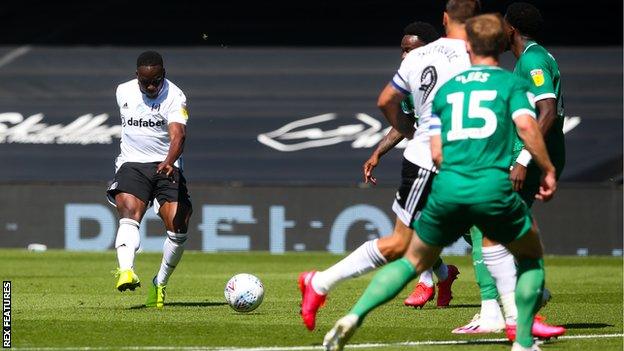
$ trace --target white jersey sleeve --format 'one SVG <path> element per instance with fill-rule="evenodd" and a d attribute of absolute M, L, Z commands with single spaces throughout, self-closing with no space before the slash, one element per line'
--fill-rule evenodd
<path fill-rule="evenodd" d="M 391 84 L 399 91 L 405 95 L 411 94 L 412 89 L 409 83 L 409 80 L 405 78 L 409 72 L 409 71 L 403 63 L 397 72 L 392 79 Z"/>
<path fill-rule="evenodd" d="M 178 90 L 174 95 L 172 99 L 171 103 L 167 112 L 167 119 L 168 123 L 180 123 L 186 125 L 189 117 L 186 102 L 186 97 L 181 90 L 177 89 Z"/>

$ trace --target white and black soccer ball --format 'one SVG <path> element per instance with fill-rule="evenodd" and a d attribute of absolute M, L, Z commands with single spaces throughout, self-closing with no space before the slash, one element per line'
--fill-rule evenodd
<path fill-rule="evenodd" d="M 227 282 L 224 291 L 225 298 L 227 302 L 232 308 L 238 312 L 249 312 L 255 310 L 260 305 L 263 300 L 264 292 L 264 287 L 259 278 L 251 274 L 242 273 L 234 276 Z"/>

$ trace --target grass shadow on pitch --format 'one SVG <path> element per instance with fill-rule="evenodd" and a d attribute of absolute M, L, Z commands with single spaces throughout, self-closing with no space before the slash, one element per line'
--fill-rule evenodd
<path fill-rule="evenodd" d="M 569 323 L 561 325 L 567 329 L 598 329 L 610 327 L 614 327 L 615 326 L 611 324 L 601 323 Z"/>
<path fill-rule="evenodd" d="M 169 306 L 186 307 L 215 307 L 227 305 L 227 303 L 225 302 L 170 302 L 168 303 L 164 303 L 165 307 Z M 136 305 L 129 308 L 131 309 L 142 309 L 147 308 L 144 304 L 142 305 Z"/>

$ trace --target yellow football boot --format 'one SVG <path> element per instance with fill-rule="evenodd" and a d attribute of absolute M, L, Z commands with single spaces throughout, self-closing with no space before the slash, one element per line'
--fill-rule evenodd
<path fill-rule="evenodd" d="M 116 275 L 118 275 L 118 280 L 116 286 L 117 289 L 122 292 L 129 289 L 129 290 L 134 291 L 136 288 L 141 286 L 140 281 L 138 277 L 132 269 L 122 270 L 118 269 Z"/>
<path fill-rule="evenodd" d="M 164 306 L 164 302 L 166 294 L 166 285 L 158 285 L 153 281 L 148 293 L 148 296 L 145 305 L 147 307 L 154 307 L 161 308 Z"/>

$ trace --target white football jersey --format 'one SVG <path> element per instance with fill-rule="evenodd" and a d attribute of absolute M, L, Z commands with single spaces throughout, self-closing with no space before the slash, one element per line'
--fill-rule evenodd
<path fill-rule="evenodd" d="M 188 113 L 186 107 L 186 98 L 183 92 L 175 85 L 166 79 L 160 92 L 156 98 L 152 99 L 145 96 L 140 90 L 137 78 L 118 85 L 116 92 L 116 97 L 120 112 L 122 127 L 120 148 L 121 152 L 116 161 L 116 171 L 124 162 L 134 162 L 147 163 L 164 161 L 169 151 L 170 140 L 168 130 L 168 124 L 174 122 L 186 125 L 188 118 Z M 175 161 L 174 166 L 181 168 L 182 164 L 182 157 Z"/>
<path fill-rule="evenodd" d="M 432 101 L 440 86 L 454 76 L 466 70 L 471 66 L 465 41 L 457 39 L 442 38 L 409 52 L 403 61 L 398 71 L 391 82 L 395 88 L 407 95 L 412 93 L 414 104 L 414 114 L 419 117 L 413 139 L 409 140 L 403 156 L 412 163 L 429 170 L 435 170 L 431 155 L 428 129 L 431 116 Z"/>

